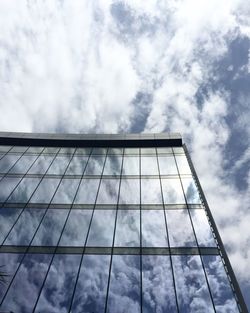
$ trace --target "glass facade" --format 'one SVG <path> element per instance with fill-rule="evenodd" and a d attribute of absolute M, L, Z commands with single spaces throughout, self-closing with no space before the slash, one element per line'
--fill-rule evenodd
<path fill-rule="evenodd" d="M 0 255 L 1 270 L 8 274 L 4 283 L 0 285 L 0 312 L 60 312 L 76 313 L 89 312 L 93 313 L 154 312 L 243 312 L 229 279 L 214 230 L 208 218 L 206 208 L 186 151 L 183 147 L 157 147 L 157 145 L 145 148 L 142 141 L 137 147 L 108 147 L 90 147 L 83 148 L 19 146 L 1 146 L 0 170 L 0 238 L 1 242 Z"/>

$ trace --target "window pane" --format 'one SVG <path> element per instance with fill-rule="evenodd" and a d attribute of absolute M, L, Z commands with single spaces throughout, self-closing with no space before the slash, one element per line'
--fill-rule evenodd
<path fill-rule="evenodd" d="M 75 201 L 76 204 L 94 204 L 96 200 L 96 197 L 99 184 L 99 179 L 82 179 L 81 184 L 78 190 Z"/>
<path fill-rule="evenodd" d="M 186 156 L 179 155 L 179 157 L 177 154 L 176 159 L 176 160 L 178 168 L 180 174 L 191 174 L 191 171 L 189 165 L 187 161 Z"/>
<path fill-rule="evenodd" d="M 56 192 L 55 196 L 53 198 L 52 203 L 70 204 L 72 203 L 76 193 L 78 187 L 80 182 L 80 179 L 62 179 L 61 183 L 60 183 L 59 187 Z"/>
<path fill-rule="evenodd" d="M 0 211 L 0 244 L 1 244 L 10 230 L 12 226 L 13 226 L 22 210 L 23 209 L 11 208 L 1 208 Z"/>
<path fill-rule="evenodd" d="M 11 146 L 0 145 L 0 152 L 8 152 L 10 150 Z"/>
<path fill-rule="evenodd" d="M 44 153 L 48 153 L 52 154 L 53 153 L 54 154 L 58 152 L 59 148 L 55 147 L 45 147 L 44 151 L 42 152 Z"/>
<path fill-rule="evenodd" d="M 40 180 L 40 178 L 29 178 L 25 177 L 20 183 L 14 191 L 9 198 L 7 202 L 10 203 L 27 203 L 31 196 L 38 184 Z"/>
<path fill-rule="evenodd" d="M 40 209 L 26 208 L 20 217 L 12 230 L 8 236 L 7 239 L 4 244 L 7 245 L 29 245 L 30 242 L 45 212 L 45 209 Z"/>
<path fill-rule="evenodd" d="M 61 175 L 64 174 L 65 171 L 67 166 L 68 165 L 71 158 L 71 156 L 64 156 L 58 155 L 54 160 L 49 169 L 47 174 Z"/>
<path fill-rule="evenodd" d="M 133 155 L 139 155 L 139 148 L 126 148 L 124 153 L 130 155 L 130 154 Z"/>
<path fill-rule="evenodd" d="M 157 159 L 155 155 L 153 156 L 142 156 L 141 159 L 141 175 L 159 175 L 157 161 Z"/>
<path fill-rule="evenodd" d="M 117 222 L 116 226 L 115 245 L 115 246 L 122 247 L 139 247 L 140 245 L 140 211 L 138 210 L 118 210 Z"/>
<path fill-rule="evenodd" d="M 117 202 L 118 193 L 119 183 L 120 180 L 118 179 L 102 179 L 98 195 L 97 199 L 97 203 L 100 204 L 116 204 Z"/>
<path fill-rule="evenodd" d="M 70 303 L 73 291 L 81 256 L 79 255 L 55 255 L 54 259 L 52 263 L 44 286 L 39 299 L 35 312 L 67 312 L 69 308 Z"/>
<path fill-rule="evenodd" d="M 32 203 L 50 203 L 51 199 L 52 198 L 57 187 L 60 181 L 60 179 L 44 178 L 39 185 L 37 189 L 32 197 L 30 201 Z"/>
<path fill-rule="evenodd" d="M 140 149 L 141 151 L 141 155 L 155 155 L 156 153 L 156 149 L 154 148 L 142 148 Z"/>
<path fill-rule="evenodd" d="M 27 254 L 25 257 L 16 277 L 15 278 L 1 307 L 1 309 L 7 312 L 31 312 L 34 306 L 40 289 L 46 274 L 49 264 L 52 255 L 40 254 Z"/>
<path fill-rule="evenodd" d="M 209 283 L 216 310 L 216 312 L 239 312 L 236 302 L 225 271 L 220 256 L 202 256 Z"/>
<path fill-rule="evenodd" d="M 93 312 L 104 313 L 105 303 L 107 288 L 109 269 L 110 259 L 110 255 L 84 255 L 80 273 L 75 293 L 71 312 L 74 313 Z"/>
<path fill-rule="evenodd" d="M 124 313 L 124 308 L 126 308 L 126 312 L 140 313 L 140 261 L 139 256 L 129 255 L 114 255 L 113 258 L 111 273 L 110 285 L 108 297 L 108 313 Z"/>
<path fill-rule="evenodd" d="M 119 202 L 121 204 L 140 204 L 140 180 L 138 179 L 128 179 L 122 178 L 121 183 L 120 191 Z"/>
<path fill-rule="evenodd" d="M 166 210 L 166 214 L 167 220 L 168 230 L 170 245 L 172 247 L 183 247 L 190 246 L 194 247 L 197 246 L 194 235 L 189 215 L 187 210 Z"/>
<path fill-rule="evenodd" d="M 164 214 L 163 210 L 143 210 L 141 211 L 142 223 L 142 245 L 145 247 L 164 247 L 168 246 L 167 236 L 166 229 Z"/>
<path fill-rule="evenodd" d="M 105 157 L 103 156 L 94 156 L 92 154 L 88 162 L 84 175 L 101 175 L 103 168 Z"/>
<path fill-rule="evenodd" d="M 200 256 L 176 256 L 175 254 L 172 258 L 175 280 L 179 310 L 181 313 L 192 312 L 203 312 L 214 313 L 212 303 L 208 289 L 201 263 Z"/>
<path fill-rule="evenodd" d="M 49 209 L 46 214 L 41 224 L 40 225 L 38 230 L 32 243 L 33 246 L 53 246 L 57 244 L 60 235 L 66 219 L 68 212 L 68 210 L 64 209 L 60 209 L 52 210 L 54 209 Z"/>
<path fill-rule="evenodd" d="M 191 204 L 199 204 L 201 203 L 198 191 L 196 186 L 192 178 L 182 178 L 182 182 L 185 195 L 188 203 Z"/>
<path fill-rule="evenodd" d="M 127 156 L 125 156 L 123 162 L 123 167 L 122 174 L 125 175 L 139 175 L 139 157 Z"/>
<path fill-rule="evenodd" d="M 85 245 L 86 237 L 88 231 L 90 220 L 92 214 L 92 210 L 81 210 L 75 209 L 71 211 L 68 219 L 60 241 L 60 246 L 83 246 Z"/>
<path fill-rule="evenodd" d="M 193 209 L 195 210 L 190 210 L 191 215 L 195 231 L 199 246 L 210 247 L 216 247 L 216 244 L 210 227 L 204 210 L 197 210 Z"/>
<path fill-rule="evenodd" d="M 172 313 L 177 312 L 173 282 L 173 277 L 171 268 L 170 263 L 169 256 L 142 256 L 142 276 L 143 298 L 143 312 L 147 312 L 168 313 Z"/>
<path fill-rule="evenodd" d="M 90 229 L 89 238 L 88 236 L 87 246 L 112 246 L 114 228 L 115 216 L 116 211 L 114 210 L 95 210 L 92 221 Z"/>
<path fill-rule="evenodd" d="M 69 166 L 66 172 L 66 175 L 82 175 L 86 166 L 86 165 L 88 158 L 89 157 L 83 156 L 74 156 L 71 161 Z"/>
<path fill-rule="evenodd" d="M 160 172 L 161 175 L 178 175 L 177 169 L 174 158 L 173 156 L 159 156 L 158 158 L 159 162 Z"/>
<path fill-rule="evenodd" d="M 105 166 L 103 175 L 120 175 L 121 170 L 122 158 L 121 156 L 108 156 L 105 163 Z"/>
<path fill-rule="evenodd" d="M 162 179 L 162 186 L 164 201 L 165 204 L 185 204 L 185 201 L 181 184 L 179 179 Z"/>
<path fill-rule="evenodd" d="M 7 173 L 15 163 L 21 155 L 20 154 L 16 154 L 10 155 L 12 154 L 8 154 L 4 156 L 0 161 L 0 173 Z"/>
<path fill-rule="evenodd" d="M 38 159 L 35 162 L 31 168 L 28 173 L 31 174 L 44 174 L 48 168 L 54 157 L 55 156 L 44 155 L 40 155 Z"/>
<path fill-rule="evenodd" d="M 141 179 L 141 198 L 142 204 L 162 204 L 162 197 L 161 192 L 160 183 L 159 179 Z"/>
<path fill-rule="evenodd" d="M 38 157 L 35 155 L 23 155 L 20 159 L 14 166 L 10 171 L 10 173 L 23 174 L 25 174 L 29 168 L 35 160 Z"/>
<path fill-rule="evenodd" d="M 157 153 L 160 154 L 173 154 L 172 149 L 173 148 L 157 148 Z"/>
<path fill-rule="evenodd" d="M 19 182 L 22 179 L 20 178 L 8 177 L 4 177 L 0 182 L 0 202 L 5 202 L 6 200 L 9 196 L 13 190 Z"/>
<path fill-rule="evenodd" d="M 43 151 L 44 147 L 31 147 L 26 151 L 29 153 L 41 153 Z"/>
<path fill-rule="evenodd" d="M 74 154 L 79 155 L 89 155 L 92 149 L 93 148 L 77 148 L 76 153 Z"/>

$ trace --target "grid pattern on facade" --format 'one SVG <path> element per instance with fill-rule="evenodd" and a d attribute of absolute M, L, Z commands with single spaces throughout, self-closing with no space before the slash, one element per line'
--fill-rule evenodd
<path fill-rule="evenodd" d="M 1 242 L 0 255 L 0 264 L 9 275 L 0 290 L 1 311 L 11 312 L 133 312 L 222 312 L 226 308 L 232 312 L 240 312 L 223 265 L 214 235 L 211 229 L 184 151 L 182 147 L 164 148 L 75 148 L 0 146 L 0 238 Z"/>

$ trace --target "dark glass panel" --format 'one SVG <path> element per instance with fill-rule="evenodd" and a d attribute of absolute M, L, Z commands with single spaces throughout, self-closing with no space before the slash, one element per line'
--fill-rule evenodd
<path fill-rule="evenodd" d="M 40 254 L 27 254 L 24 259 L 15 278 L 1 307 L 2 311 L 11 312 L 25 313 L 32 312 L 34 306 L 40 289 L 46 274 L 52 255 Z"/>
<path fill-rule="evenodd" d="M 159 162 L 160 174 L 163 175 L 178 175 L 177 169 L 174 158 L 173 156 L 159 156 L 158 158 Z"/>
<path fill-rule="evenodd" d="M 141 212 L 142 224 L 142 245 L 145 247 L 164 247 L 168 246 L 166 227 L 165 221 L 164 214 L 163 210 L 142 210 Z"/>
<path fill-rule="evenodd" d="M 77 189 L 79 185 L 80 179 L 62 179 L 62 180 L 53 198 L 52 203 L 70 204 L 73 202 Z"/>
<path fill-rule="evenodd" d="M 19 182 L 22 179 L 20 178 L 8 177 L 4 177 L 0 182 L 0 202 L 2 202 L 6 201 L 9 196 L 13 190 Z"/>
<path fill-rule="evenodd" d="M 7 245 L 29 245 L 30 242 L 45 212 L 45 209 L 40 209 L 26 208 L 11 231 L 6 240 L 4 244 Z"/>
<path fill-rule="evenodd" d="M 6 154 L 0 161 L 0 173 L 7 173 L 15 163 L 21 155 L 19 154 Z"/>
<path fill-rule="evenodd" d="M 55 156 L 45 155 L 40 155 L 39 157 L 32 166 L 30 170 L 27 172 L 30 174 L 45 174 L 45 173 L 50 165 L 54 157 Z"/>
<path fill-rule="evenodd" d="M 86 166 L 86 165 L 88 158 L 87 156 L 74 156 L 71 161 L 69 166 L 66 172 L 66 175 L 82 175 Z"/>
<path fill-rule="evenodd" d="M 48 209 L 48 210 L 38 229 L 38 230 L 32 243 L 33 246 L 53 246 L 57 244 L 60 235 L 66 219 L 68 212 L 68 210 L 64 209 Z"/>
<path fill-rule="evenodd" d="M 199 246 L 206 247 L 216 247 L 216 243 L 213 236 L 209 223 L 204 210 L 198 210 L 192 209 L 194 210 L 190 210 L 191 215 L 197 239 Z"/>
<path fill-rule="evenodd" d="M 57 187 L 60 181 L 60 179 L 44 178 L 39 185 L 37 189 L 32 197 L 30 201 L 32 203 L 50 203 L 51 199 L 52 198 Z"/>
<path fill-rule="evenodd" d="M 179 155 L 179 157 L 177 154 L 176 159 L 176 160 L 178 168 L 180 174 L 191 174 L 191 171 L 189 165 L 187 161 L 186 156 Z"/>
<path fill-rule="evenodd" d="M 194 247 L 197 246 L 190 219 L 188 212 L 188 210 L 184 209 L 186 210 L 166 210 L 166 214 L 167 220 L 168 230 L 170 245 L 172 247 L 185 247 L 190 246 Z"/>
<path fill-rule="evenodd" d="M 22 210 L 23 209 L 11 208 L 1 208 L 0 211 L 0 244 L 1 244 L 10 230 L 12 226 L 13 226 Z"/>
<path fill-rule="evenodd" d="M 141 179 L 141 200 L 142 204 L 162 204 L 162 195 L 161 193 L 160 182 L 158 178 L 156 179 Z"/>
<path fill-rule="evenodd" d="M 72 156 L 65 156 L 57 155 L 57 156 L 53 161 L 47 173 L 48 174 L 59 175 L 63 175 L 70 161 L 71 157 Z"/>
<path fill-rule="evenodd" d="M 111 156 L 111 155 L 107 157 L 105 164 L 103 175 L 120 175 L 121 170 L 122 158 L 121 156 Z"/>
<path fill-rule="evenodd" d="M 75 201 L 76 204 L 94 204 L 96 200 L 96 197 L 99 184 L 99 179 L 82 179 L 81 184 L 78 190 Z"/>
<path fill-rule="evenodd" d="M 112 246 L 113 237 L 114 229 L 115 215 L 116 211 L 114 210 L 95 210 L 92 221 L 90 229 L 90 232 L 88 237 L 87 246 Z"/>
<path fill-rule="evenodd" d="M 174 271 L 175 280 L 179 310 L 180 313 L 195 312 L 203 312 L 214 313 L 214 311 L 212 303 L 201 262 L 200 256 L 189 256 L 185 255 L 183 256 L 172 256 L 173 267 Z"/>
<path fill-rule="evenodd" d="M 182 181 L 184 192 L 186 197 L 187 203 L 192 204 L 199 204 L 201 203 L 197 187 L 196 186 L 193 179 L 191 178 L 183 178 L 182 176 Z"/>
<path fill-rule="evenodd" d="M 122 174 L 125 175 L 139 175 L 139 157 L 131 156 L 125 156 L 123 161 L 123 165 Z"/>
<path fill-rule="evenodd" d="M 118 195 L 119 181 L 121 180 L 117 179 L 102 179 L 98 195 L 97 199 L 97 203 L 102 204 L 116 204 L 117 202 Z"/>
<path fill-rule="evenodd" d="M 10 171 L 10 173 L 21 174 L 25 174 L 37 157 L 36 155 L 23 155 L 14 166 Z"/>
<path fill-rule="evenodd" d="M 119 203 L 122 204 L 140 204 L 140 180 L 138 179 L 128 179 L 122 178 L 121 183 L 119 199 Z"/>
<path fill-rule="evenodd" d="M 229 312 L 239 312 L 233 293 L 231 288 L 223 265 L 220 256 L 202 256 L 204 264 L 208 279 L 209 284 L 216 310 L 216 312 L 222 313 Z"/>
<path fill-rule="evenodd" d="M 71 313 L 96 312 L 100 313 L 104 313 L 106 293 L 107 291 L 108 276 L 109 272 L 110 256 L 108 255 L 84 255 L 80 273 L 75 292 Z"/>
<path fill-rule="evenodd" d="M 103 168 L 105 157 L 106 156 L 97 156 L 91 155 L 91 157 L 89 159 L 84 175 L 101 175 Z"/>
<path fill-rule="evenodd" d="M 20 183 L 8 199 L 7 202 L 10 203 L 24 203 L 28 202 L 32 194 L 36 188 L 40 180 L 40 178 L 29 178 L 25 177 Z"/>
<path fill-rule="evenodd" d="M 113 258 L 111 273 L 109 293 L 108 296 L 108 304 L 107 313 L 124 313 L 124 311 L 128 312 L 139 313 L 140 311 L 140 257 L 133 255 L 114 255 Z"/>
<path fill-rule="evenodd" d="M 59 313 L 68 312 L 69 307 L 73 291 L 81 256 L 79 255 L 55 255 L 48 274 L 45 284 L 43 288 L 36 307 L 35 312 L 44 313 L 52 312 L 55 313 Z"/>
<path fill-rule="evenodd" d="M 142 156 L 141 159 L 141 175 L 159 175 L 157 161 L 156 155 L 152 156 Z"/>
<path fill-rule="evenodd" d="M 182 187 L 179 179 L 162 179 L 162 186 L 164 202 L 166 204 L 185 204 L 185 199 L 183 193 Z"/>
<path fill-rule="evenodd" d="M 173 283 L 173 278 L 169 256 L 142 256 L 142 272 L 143 312 L 146 313 L 172 313 L 177 312 L 175 296 L 174 288 Z"/>
<path fill-rule="evenodd" d="M 68 219 L 59 244 L 61 246 L 83 246 L 85 245 L 86 237 L 88 231 L 90 220 L 92 214 L 92 210 L 81 210 L 75 209 L 71 211 Z"/>
<path fill-rule="evenodd" d="M 115 239 L 115 246 L 122 247 L 139 247 L 140 245 L 140 211 L 138 210 L 118 210 Z"/>

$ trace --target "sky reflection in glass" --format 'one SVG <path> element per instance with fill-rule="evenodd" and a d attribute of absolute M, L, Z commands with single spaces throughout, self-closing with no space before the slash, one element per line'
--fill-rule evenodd
<path fill-rule="evenodd" d="M 0 211 L 0 244 L 1 244 L 10 230 L 12 226 L 13 226 L 21 212 L 22 212 L 22 209 L 14 208 L 1 208 Z M 0 255 L 1 257 L 1 253 Z"/>

